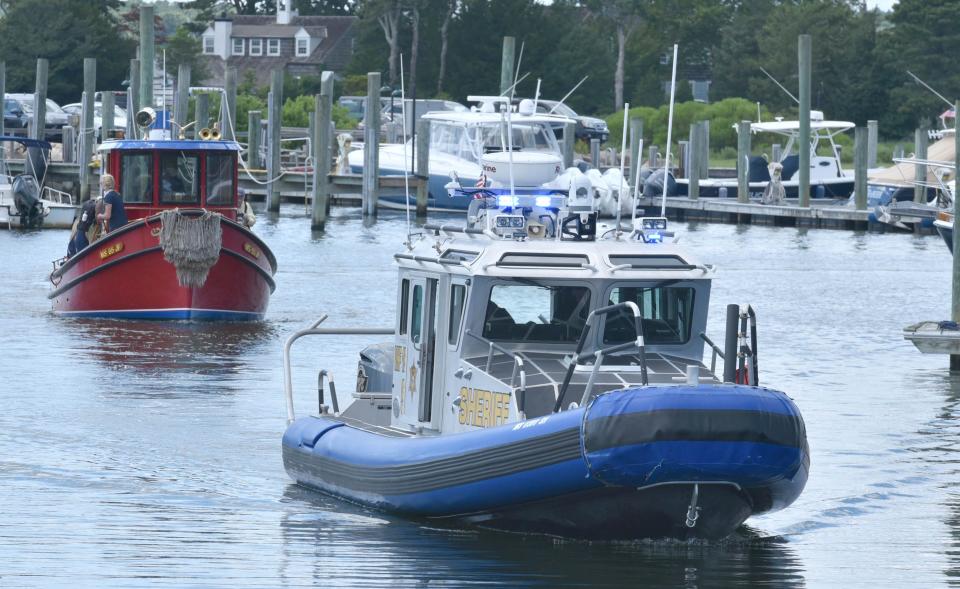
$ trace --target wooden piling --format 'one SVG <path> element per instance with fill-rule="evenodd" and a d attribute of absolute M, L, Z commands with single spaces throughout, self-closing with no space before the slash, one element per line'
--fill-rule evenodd
<path fill-rule="evenodd" d="M 591 162 L 593 168 L 600 169 L 600 140 L 597 138 L 591 138 L 590 142 L 590 146 Z"/>
<path fill-rule="evenodd" d="M 271 74 L 270 109 L 268 116 L 268 177 L 269 185 L 268 193 L 269 211 L 278 212 L 280 208 L 280 185 L 278 181 L 281 167 L 281 138 L 283 70 L 273 70 Z"/>
<path fill-rule="evenodd" d="M 690 162 L 690 141 L 686 140 L 678 141 L 678 151 L 676 161 L 678 169 L 676 175 L 677 178 L 689 178 Z"/>
<path fill-rule="evenodd" d="M 699 123 L 702 129 L 702 134 L 700 140 L 700 147 L 701 151 L 700 162 L 700 178 L 704 179 L 709 177 L 710 135 L 710 120 L 704 120 Z"/>
<path fill-rule="evenodd" d="M 647 161 L 649 167 L 653 168 L 658 166 L 658 149 L 659 149 L 657 145 L 650 145 L 648 148 L 648 154 Z"/>
<path fill-rule="evenodd" d="M 899 143 L 894 145 L 893 154 L 893 159 L 903 159 L 905 154 L 905 150 L 903 145 Z"/>
<path fill-rule="evenodd" d="M 798 186 L 799 206 L 805 208 L 810 207 L 810 146 L 811 74 L 812 50 L 812 37 L 808 34 L 801 34 L 798 41 L 799 83 L 799 130 L 797 142 L 799 157 L 799 181 Z"/>
<path fill-rule="evenodd" d="M 867 120 L 867 168 L 873 168 L 877 167 L 878 126 L 878 120 Z"/>
<path fill-rule="evenodd" d="M 914 201 L 917 203 L 925 203 L 927 200 L 926 196 L 927 190 L 927 165 L 915 162 L 915 174 Z M 924 160 L 927 158 L 928 136 L 927 130 L 924 125 L 915 130 L 915 148 L 914 152 L 916 160 Z"/>
<path fill-rule="evenodd" d="M 575 135 L 576 123 L 572 121 L 564 123 L 563 142 L 562 148 L 563 152 L 564 168 L 572 167 L 575 155 Z"/>
<path fill-rule="evenodd" d="M 0 61 L 0 96 L 5 97 L 5 62 Z M 3 169 L 5 157 L 5 144 L 0 141 L 0 169 Z M 3 117 L 0 115 L 0 136 L 5 135 L 6 133 Z"/>
<path fill-rule="evenodd" d="M 690 171 L 688 187 L 688 197 L 693 200 L 699 199 L 699 183 L 701 175 L 703 151 L 702 146 L 705 134 L 705 127 L 700 123 L 695 123 L 690 125 L 690 139 L 691 143 L 690 156 Z"/>
<path fill-rule="evenodd" d="M 636 172 L 641 163 L 640 144 L 642 140 L 644 124 L 643 118 L 634 117 L 629 120 L 630 130 L 630 163 L 628 181 L 631 182 L 636 178 Z"/>
<path fill-rule="evenodd" d="M 153 93 L 155 58 L 155 35 L 154 7 L 146 4 L 141 4 L 139 26 L 140 31 L 139 56 L 140 60 L 139 93 L 138 107 L 153 107 Z"/>
<path fill-rule="evenodd" d="M 76 131 L 72 125 L 65 125 L 62 129 L 62 161 L 65 163 L 74 163 L 75 159 L 74 155 Z"/>
<path fill-rule="evenodd" d="M 316 112 L 316 107 L 315 110 L 308 113 L 308 131 L 306 136 L 310 138 L 307 149 L 307 157 L 312 161 L 314 160 L 316 152 L 316 148 L 314 144 L 314 139 L 316 135 L 316 123 L 317 119 Z"/>
<path fill-rule="evenodd" d="M 368 72 L 367 77 L 367 92 L 364 119 L 364 160 L 362 184 L 362 216 L 376 217 L 377 213 L 378 195 L 380 110 L 379 92 L 381 85 L 381 76 L 379 72 Z"/>
<path fill-rule="evenodd" d="M 115 99 L 112 91 L 104 91 L 101 95 L 101 142 L 104 142 L 111 138 L 115 123 Z"/>
<path fill-rule="evenodd" d="M 174 111 L 174 120 L 176 123 L 174 131 L 176 133 L 175 137 L 180 137 L 181 133 L 186 133 L 181 129 L 188 124 L 189 90 L 191 79 L 191 69 L 189 64 L 183 63 L 178 66 L 177 87 L 177 92 L 175 96 Z"/>
<path fill-rule="evenodd" d="M 858 125 L 855 130 L 854 160 L 855 186 L 855 204 L 857 210 L 867 210 L 867 183 L 868 181 L 867 174 L 869 154 L 869 130 Z"/>
<path fill-rule="evenodd" d="M 196 122 L 197 135 L 202 128 L 209 128 L 209 94 L 202 92 L 197 94 L 195 104 L 195 118 Z"/>
<path fill-rule="evenodd" d="M 262 165 L 260 156 L 261 122 L 261 111 L 248 111 L 248 133 L 247 166 L 252 169 L 259 169 Z"/>
<path fill-rule="evenodd" d="M 332 134 L 331 130 L 333 89 L 334 75 L 332 71 L 324 71 L 321 75 L 321 85 L 320 94 L 315 97 L 314 126 L 311 136 L 313 145 L 314 161 L 314 185 L 312 199 L 312 228 L 316 230 L 324 230 L 329 208 L 330 186 L 329 176 L 332 158 L 331 154 Z"/>
<path fill-rule="evenodd" d="M 83 58 L 83 81 L 82 104 L 81 108 L 82 120 L 80 124 L 80 147 L 78 159 L 79 167 L 80 201 L 83 202 L 89 199 L 91 190 L 90 181 L 90 162 L 96 137 L 96 130 L 94 126 L 94 97 L 96 85 L 96 58 Z"/>
<path fill-rule="evenodd" d="M 416 124 L 416 163 L 417 165 L 416 174 L 421 181 L 417 188 L 416 203 L 416 215 L 418 219 L 425 219 L 427 215 L 427 209 L 429 193 L 429 157 L 430 135 L 431 129 L 429 119 L 420 119 Z"/>
<path fill-rule="evenodd" d="M 503 37 L 500 85 L 500 95 L 504 95 L 513 83 L 514 73 L 515 37 L 510 36 Z"/>
<path fill-rule="evenodd" d="M 130 63 L 129 84 L 127 94 L 127 124 L 125 136 L 130 139 L 136 139 L 138 135 L 138 130 L 135 121 L 135 116 L 139 109 L 140 64 L 140 59 L 131 59 Z"/>
<path fill-rule="evenodd" d="M 237 82 L 238 75 L 236 67 L 228 67 L 225 71 L 224 87 L 225 107 L 221 109 L 221 125 L 220 130 L 223 139 L 229 141 L 235 141 L 236 120 Z M 280 91 L 275 95 L 279 96 L 282 91 L 283 73 L 280 69 Z M 280 112 L 282 112 L 282 100 L 280 103 Z M 273 85 L 273 79 L 270 84 Z"/>
<path fill-rule="evenodd" d="M 782 146 L 778 143 L 772 144 L 771 153 L 770 163 L 776 162 L 780 162 L 782 158 Z"/>
<path fill-rule="evenodd" d="M 952 291 L 951 320 L 960 322 L 960 255 L 953 255 L 952 260 Z M 960 101 L 955 101 L 955 113 L 959 113 L 955 120 L 955 133 L 954 137 L 955 143 L 954 170 L 960 170 Z M 953 243 L 953 252 L 960 253 L 960 231 L 956 231 L 956 219 L 960 219 L 960 198 L 954 198 L 953 207 L 954 222 Z M 950 371 L 960 371 L 960 355 L 950 355 Z"/>
<path fill-rule="evenodd" d="M 736 165 L 738 184 L 737 199 L 739 203 L 750 203 L 749 184 L 749 168 L 748 164 L 750 155 L 751 145 L 751 121 L 744 120 L 738 123 L 737 144 L 737 165 Z"/>
<path fill-rule="evenodd" d="M 30 135 L 31 138 L 45 140 L 45 121 L 48 73 L 49 64 L 47 59 L 43 58 L 37 59 L 33 112 L 34 116 L 31 124 Z"/>

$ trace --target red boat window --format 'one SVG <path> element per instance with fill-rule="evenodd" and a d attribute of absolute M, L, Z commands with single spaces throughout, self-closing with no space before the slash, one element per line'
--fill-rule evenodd
<path fill-rule="evenodd" d="M 125 203 L 152 203 L 152 186 L 153 157 L 151 153 L 130 153 L 122 155 L 122 166 L 120 192 Z"/>
<path fill-rule="evenodd" d="M 178 205 L 200 205 L 200 159 L 197 154 L 181 152 L 160 152 L 160 203 Z"/>
<path fill-rule="evenodd" d="M 206 157 L 206 185 L 207 189 L 206 204 L 210 206 L 235 206 L 234 197 L 235 191 L 234 187 L 235 169 L 234 158 L 232 154 L 220 154 L 208 153 Z"/>

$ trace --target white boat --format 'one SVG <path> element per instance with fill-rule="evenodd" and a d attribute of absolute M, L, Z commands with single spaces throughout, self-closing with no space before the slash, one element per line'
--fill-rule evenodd
<path fill-rule="evenodd" d="M 837 135 L 855 127 L 853 122 L 824 120 L 822 111 L 811 111 L 810 132 L 810 197 L 815 198 L 846 198 L 852 193 L 854 185 L 854 174 L 843 170 L 840 157 L 840 150 L 834 140 Z M 785 137 L 787 141 L 778 162 L 782 167 L 782 183 L 787 198 L 797 198 L 799 185 L 799 121 L 786 121 L 779 118 L 772 122 L 751 123 L 751 134 L 770 133 Z M 749 186 L 750 197 L 760 199 L 770 180 L 769 163 L 763 156 L 752 156 L 748 162 Z M 699 181 L 700 197 L 719 197 L 736 198 L 738 190 L 737 179 L 706 178 Z M 688 193 L 689 179 L 676 179 L 678 195 L 685 197 Z M 828 145 L 828 155 L 818 155 L 818 148 L 822 142 Z"/>
<path fill-rule="evenodd" d="M 18 228 L 71 228 L 76 212 L 77 206 L 70 194 L 43 185 L 51 145 L 46 141 L 4 136 L 0 140 L 19 143 L 27 149 L 24 174 L 16 176 L 11 175 L 4 161 L 0 167 L 0 227 L 9 229 Z"/>
<path fill-rule="evenodd" d="M 439 111 L 425 113 L 422 118 L 430 122 L 429 189 L 428 206 L 429 210 L 466 210 L 471 199 L 449 195 L 446 186 L 454 172 L 464 186 L 476 186 L 491 175 L 484 171 L 481 160 L 486 153 L 504 151 L 512 140 L 513 152 L 550 154 L 563 161 L 561 149 L 553 130 L 554 126 L 576 121 L 563 116 L 535 112 L 535 106 L 531 100 L 523 100 L 512 115 L 512 137 L 507 138 L 504 113 L 494 112 L 492 97 L 470 96 L 469 100 L 489 105 L 482 109 L 465 112 Z M 382 144 L 379 149 L 379 167 L 381 175 L 415 174 L 413 164 L 416 160 L 416 148 L 410 140 L 405 144 Z M 612 217 L 619 202 L 619 171 L 608 171 L 605 175 L 591 169 L 588 173 L 601 214 Z M 351 173 L 362 173 L 364 156 L 361 148 L 347 154 Z M 404 196 L 380 196 L 380 204 L 390 207 L 402 207 L 407 204 Z M 629 204 L 625 198 L 621 205 L 629 214 Z"/>

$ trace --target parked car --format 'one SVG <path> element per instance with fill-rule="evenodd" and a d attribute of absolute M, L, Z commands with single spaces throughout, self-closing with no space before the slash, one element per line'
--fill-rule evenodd
<path fill-rule="evenodd" d="M 102 130 L 102 103 L 98 102 L 94 104 L 94 127 L 96 130 L 96 137 L 98 142 L 102 142 L 104 138 Z M 114 117 L 113 130 L 125 130 L 127 123 L 127 112 L 115 104 L 114 109 Z M 69 115 L 75 115 L 80 116 L 82 111 L 82 103 L 72 103 L 61 107 Z"/>
<path fill-rule="evenodd" d="M 20 105 L 20 103 L 13 99 L 8 98 L 4 100 L 4 125 L 5 129 L 25 129 L 28 125 L 29 120 L 26 114 Z"/>
<path fill-rule="evenodd" d="M 608 141 L 610 132 L 607 123 L 602 119 L 586 116 L 579 115 L 571 108 L 565 104 L 554 100 L 547 100 L 541 99 L 537 101 L 537 112 L 547 113 L 551 111 L 556 114 L 577 120 L 575 135 L 576 139 L 589 142 L 593 138 L 599 139 L 602 143 Z M 562 134 L 558 134 L 558 139 L 561 135 Z"/>
<path fill-rule="evenodd" d="M 62 127 L 69 124 L 69 115 L 61 109 L 57 103 L 48 98 L 45 103 L 46 105 L 45 122 L 46 136 L 59 139 L 62 135 Z M 6 98 L 12 99 L 18 102 L 21 108 L 27 116 L 28 126 L 32 122 L 34 113 L 33 108 L 34 95 L 25 93 L 12 93 L 6 95 Z"/>

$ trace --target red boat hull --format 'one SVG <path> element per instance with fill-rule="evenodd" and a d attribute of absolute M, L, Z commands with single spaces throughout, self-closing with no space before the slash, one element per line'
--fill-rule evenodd
<path fill-rule="evenodd" d="M 221 219 L 222 243 L 219 259 L 210 270 L 206 282 L 200 287 L 180 287 L 174 265 L 165 260 L 159 242 L 159 215 L 134 221 L 96 241 L 53 272 L 50 278 L 54 288 L 48 296 L 52 301 L 54 312 L 60 315 L 138 319 L 261 320 L 266 312 L 270 295 L 275 288 L 276 261 L 268 247 L 245 227 L 225 218 Z M 186 214 L 203 214 L 198 211 L 182 211 Z"/>

